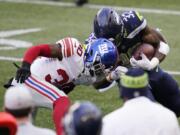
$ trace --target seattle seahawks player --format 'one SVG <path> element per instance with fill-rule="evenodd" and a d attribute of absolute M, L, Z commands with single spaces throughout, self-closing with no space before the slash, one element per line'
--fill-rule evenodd
<path fill-rule="evenodd" d="M 160 62 L 164 60 L 166 56 L 169 52 L 169 46 L 164 38 L 161 33 L 154 29 L 148 26 L 145 18 L 135 11 L 127 11 L 120 14 L 114 10 L 110 8 L 103 8 L 99 10 L 94 19 L 94 36 L 91 35 L 91 39 L 93 39 L 102 37 L 113 40 L 118 49 L 120 59 L 119 64 L 128 67 L 130 66 L 142 68 L 147 71 L 150 77 L 150 85 L 152 89 L 152 92 L 156 100 L 162 104 L 175 112 L 177 116 L 180 116 L 180 91 L 177 82 L 167 73 L 163 71 L 159 66 Z M 142 58 L 141 60 L 137 60 L 131 56 L 133 49 L 140 43 L 149 43 L 155 48 L 155 52 L 154 57 L 150 60 L 143 54 L 141 54 Z M 111 81 L 118 78 L 116 76 L 112 78 L 110 73 L 106 81 Z"/>

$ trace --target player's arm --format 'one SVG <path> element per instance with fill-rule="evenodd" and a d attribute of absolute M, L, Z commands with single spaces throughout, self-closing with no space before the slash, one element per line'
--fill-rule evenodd
<path fill-rule="evenodd" d="M 143 54 L 141 54 L 142 59 L 141 60 L 137 60 L 132 57 L 130 60 L 131 65 L 136 67 L 140 67 L 144 69 L 144 70 L 148 70 L 149 71 L 153 69 L 158 66 L 161 61 L 163 61 L 163 60 L 169 52 L 169 46 L 164 38 L 160 33 L 160 32 L 157 31 L 147 26 L 146 26 L 144 30 L 142 32 L 142 42 L 151 44 L 155 48 L 155 52 L 154 57 L 150 60 Z"/>
<path fill-rule="evenodd" d="M 166 41 L 162 34 L 156 30 L 147 26 L 146 27 L 143 32 L 143 36 L 142 38 L 143 42 L 148 43 L 153 45 L 156 50 L 154 57 L 156 57 L 159 61 L 160 62 L 165 58 L 169 51 L 169 46 Z"/>
<path fill-rule="evenodd" d="M 43 44 L 35 46 L 29 48 L 25 53 L 23 59 L 22 65 L 21 68 L 18 69 L 16 74 L 16 78 L 17 82 L 23 83 L 29 76 L 30 74 L 30 67 L 33 62 L 37 57 L 42 56 L 52 58 L 59 58 L 57 59 L 62 60 L 63 56 L 62 54 L 61 45 L 57 44 Z"/>
<path fill-rule="evenodd" d="M 30 64 L 38 57 L 41 56 L 52 58 L 59 58 L 57 59 L 62 60 L 62 55 L 61 46 L 56 44 L 44 44 L 40 45 L 34 46 L 28 49 L 25 53 L 23 58 L 23 62 L 26 62 Z"/>
<path fill-rule="evenodd" d="M 112 82 L 108 81 L 105 77 L 103 80 L 93 83 L 93 87 L 98 90 L 101 89 L 108 87 Z"/>
<path fill-rule="evenodd" d="M 93 85 L 96 89 L 104 91 L 103 89 L 111 88 L 110 86 L 112 85 L 113 87 L 114 82 L 120 79 L 120 77 L 128 71 L 129 70 L 125 67 L 121 66 L 117 66 L 114 70 L 109 73 L 108 74 L 106 77 L 101 80 L 94 83 L 93 84 Z"/>

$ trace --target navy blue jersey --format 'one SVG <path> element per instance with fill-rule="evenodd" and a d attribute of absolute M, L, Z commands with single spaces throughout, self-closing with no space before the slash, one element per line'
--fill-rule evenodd
<path fill-rule="evenodd" d="M 142 37 L 141 32 L 146 26 L 147 25 L 146 21 L 138 12 L 132 11 L 126 11 L 128 12 L 124 12 L 120 15 L 122 20 L 124 24 L 124 30 L 123 39 L 121 41 L 117 39 L 116 38 L 117 42 L 117 46 L 121 47 L 119 48 L 121 52 L 127 52 L 127 49 L 131 47 L 132 47 L 139 42 L 141 42 Z"/>
<path fill-rule="evenodd" d="M 134 11 L 127 11 L 120 14 L 120 18 L 122 19 L 124 26 L 124 32 L 123 37 L 116 36 L 115 40 L 113 42 L 118 48 L 119 53 L 120 55 L 121 65 L 125 66 L 129 66 L 130 65 L 129 60 L 130 56 L 131 58 L 132 51 L 136 46 L 136 45 L 142 41 L 142 33 L 141 31 L 147 26 L 147 22 L 146 21 L 138 12 Z M 96 40 L 95 34 L 93 33 L 92 32 L 88 39 L 86 39 L 85 44 L 90 44 L 94 41 Z"/>
<path fill-rule="evenodd" d="M 127 12 L 123 12 L 120 16 L 124 24 L 124 33 L 122 38 L 121 38 L 117 36 L 115 40 L 115 44 L 118 46 L 118 50 L 121 55 L 120 58 L 122 61 L 122 65 L 129 65 L 129 59 L 131 56 L 131 55 L 133 48 L 135 48 L 138 43 L 142 42 L 142 33 L 141 31 L 147 26 L 147 22 L 146 21 L 138 12 L 134 11 L 125 11 Z"/>

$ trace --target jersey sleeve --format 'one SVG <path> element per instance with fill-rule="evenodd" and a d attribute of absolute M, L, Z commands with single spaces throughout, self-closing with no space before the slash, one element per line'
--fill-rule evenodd
<path fill-rule="evenodd" d="M 75 48 L 77 48 L 80 44 L 80 42 L 76 39 L 74 38 L 69 37 L 62 39 L 56 42 L 56 43 L 60 45 L 62 49 L 62 53 L 63 57 L 68 57 L 73 56 L 76 52 L 75 53 Z"/>
<path fill-rule="evenodd" d="M 97 41 L 96 35 L 95 37 L 95 33 L 92 32 L 89 36 L 85 41 L 85 45 L 87 45 L 92 44 L 96 39 Z"/>
<path fill-rule="evenodd" d="M 139 12 L 135 11 L 129 11 L 122 13 L 121 17 L 123 21 L 124 25 L 125 33 L 125 38 L 130 38 L 130 39 L 135 37 L 137 35 L 147 26 L 147 22 L 146 20 Z"/>
<path fill-rule="evenodd" d="M 74 52 L 73 51 L 73 47 L 72 38 L 67 37 L 67 38 L 62 39 L 56 42 L 57 44 L 61 46 L 62 52 L 63 57 L 68 57 L 72 56 Z"/>

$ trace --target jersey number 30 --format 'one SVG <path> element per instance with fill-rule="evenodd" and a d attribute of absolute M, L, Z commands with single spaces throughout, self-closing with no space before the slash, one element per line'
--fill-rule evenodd
<path fill-rule="evenodd" d="M 69 77 L 66 72 L 66 71 L 62 69 L 58 69 L 57 72 L 57 73 L 60 77 L 60 79 L 59 80 L 55 79 L 52 79 L 52 78 L 50 74 L 46 75 L 45 80 L 50 83 L 53 84 L 53 83 L 57 83 L 61 85 L 67 83 L 69 79 Z"/>

